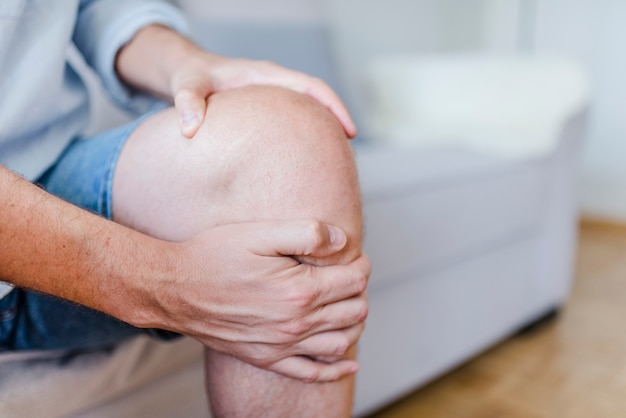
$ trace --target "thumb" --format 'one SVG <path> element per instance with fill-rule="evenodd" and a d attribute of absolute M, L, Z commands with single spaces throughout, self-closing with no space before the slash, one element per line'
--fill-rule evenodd
<path fill-rule="evenodd" d="M 198 130 L 204 118 L 207 105 L 206 99 L 210 90 L 210 86 L 200 81 L 188 80 L 187 82 L 176 89 L 174 96 L 174 104 L 180 115 L 180 124 L 181 132 L 185 137 L 189 138 L 193 137 Z"/>
<path fill-rule="evenodd" d="M 254 247 L 249 249 L 258 255 L 271 256 L 304 256 L 325 257 L 335 253 L 344 248 L 347 242 L 347 236 L 341 228 L 316 221 L 289 221 L 285 222 L 273 222 L 263 223 L 257 231 L 258 237 L 255 241 Z"/>

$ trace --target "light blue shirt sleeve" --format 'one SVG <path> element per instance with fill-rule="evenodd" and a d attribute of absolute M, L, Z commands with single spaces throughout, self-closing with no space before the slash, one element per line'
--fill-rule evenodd
<path fill-rule="evenodd" d="M 188 33 L 188 24 L 181 11 L 175 7 L 162 1 L 154 0 L 81 0 L 73 40 L 85 58 L 86 62 L 92 67 L 99 76 L 105 89 L 115 103 L 124 109 L 137 113 L 144 113 L 155 108 L 161 102 L 151 96 L 130 89 L 121 82 L 114 69 L 115 59 L 118 52 L 141 28 L 151 24 L 161 24 L 184 34 Z"/>

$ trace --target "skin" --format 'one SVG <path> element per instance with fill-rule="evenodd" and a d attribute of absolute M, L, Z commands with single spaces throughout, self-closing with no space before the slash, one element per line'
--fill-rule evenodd
<path fill-rule="evenodd" d="M 333 90 L 321 80 L 302 73 L 281 67 L 271 62 L 242 59 L 232 59 L 209 53 L 170 29 L 157 25 L 150 25 L 138 32 L 135 36 L 119 53 L 115 65 L 120 78 L 133 87 L 173 101 L 178 112 L 181 132 L 185 137 L 190 138 L 196 133 L 203 120 L 206 109 L 206 98 L 214 93 L 250 85 L 265 85 L 280 86 L 312 97 L 329 110 L 338 120 L 349 138 L 356 137 L 356 128 L 345 106 Z"/>
<path fill-rule="evenodd" d="M 115 67 L 121 79 L 133 87 L 174 101 L 175 107 L 147 121 L 138 129 L 123 152 L 114 187 L 114 222 L 107 221 L 60 200 L 0 166 L 0 241 L 12 243 L 0 251 L 0 277 L 16 285 L 54 295 L 97 309 L 139 327 L 158 327 L 190 335 L 207 345 L 207 385 L 217 416 L 247 416 L 259 411 L 273 411 L 276 416 L 349 416 L 354 373 L 358 369 L 353 348 L 362 331 L 367 309 L 365 289 L 371 266 L 360 251 L 361 223 L 356 171 L 344 137 L 357 133 L 344 105 L 324 82 L 270 63 L 228 59 L 205 52 L 180 35 L 160 26 L 147 26 L 119 52 Z M 229 129 L 242 123 L 231 119 L 241 108 L 241 96 L 265 97 L 263 106 L 248 104 L 249 119 L 266 129 L 240 142 L 242 132 Z M 281 86 L 303 94 L 249 90 L 251 85 Z M 302 125 L 268 123 L 275 114 L 285 114 Z M 154 200 L 149 186 L 159 183 L 162 198 Z M 268 167 L 281 169 L 280 174 L 272 175 Z M 248 410 L 237 410 L 243 403 Z"/>
<path fill-rule="evenodd" d="M 188 240 L 173 242 L 157 239 L 94 215 L 58 199 L 0 166 L 0 193 L 6 197 L 0 205 L 0 240 L 9 244 L 0 251 L 0 268 L 3 280 L 18 286 L 61 297 L 101 311 L 138 327 L 158 327 L 194 336 L 201 340 L 222 339 L 238 349 L 239 356 L 256 360 L 258 367 L 272 367 L 279 359 L 288 358 L 293 352 L 332 355 L 337 347 L 357 338 L 352 331 L 337 332 L 332 329 L 356 326 L 364 320 L 363 307 L 348 307 L 337 312 L 318 312 L 321 307 L 363 293 L 370 266 L 365 258 L 348 265 L 325 269 L 294 267 L 287 257 L 277 257 L 281 254 L 326 256 L 342 249 L 347 241 L 340 229 L 333 232 L 340 238 L 331 240 L 328 225 L 313 221 L 281 221 L 226 225 L 209 229 Z M 212 291 L 226 278 L 239 278 L 249 292 L 261 292 L 260 306 L 282 306 L 277 315 L 276 309 L 250 309 L 245 316 L 219 311 L 219 306 L 230 306 L 235 300 L 225 301 Z M 353 362 L 320 363 L 287 361 L 274 370 L 294 378 L 312 381 L 334 380 L 356 371 L 357 365 Z M 298 325 L 304 322 L 313 324 L 305 328 Z M 276 296 L 282 296 L 282 305 Z"/>
<path fill-rule="evenodd" d="M 174 240 L 189 239 L 199 231 L 227 227 L 245 227 L 249 222 L 312 219 L 338 226 L 347 234 L 346 244 L 340 251 L 322 256 L 314 254 L 282 259 L 286 269 L 335 268 L 368 263 L 361 252 L 362 230 L 361 202 L 354 158 L 344 132 L 335 118 L 317 102 L 305 96 L 277 87 L 247 87 L 210 96 L 205 120 L 190 143 L 178 131 L 176 109 L 163 112 L 146 121 L 131 137 L 118 164 L 114 185 L 114 220 L 151 235 Z M 351 376 L 323 384 L 308 384 L 319 379 L 309 366 L 326 362 L 338 364 L 354 358 L 354 345 L 362 330 L 367 311 L 365 282 L 357 284 L 355 295 L 318 307 L 313 317 L 297 324 L 297 331 L 310 330 L 326 313 L 334 319 L 328 326 L 337 328 L 326 333 L 320 333 L 275 356 L 265 357 L 269 347 L 259 343 L 263 338 L 260 329 L 250 328 L 231 338 L 255 342 L 246 346 L 223 339 L 199 338 L 207 346 L 206 357 L 207 388 L 215 416 L 251 417 L 256 416 L 286 416 L 350 416 L 354 380 Z M 260 277 L 249 295 L 244 282 L 228 277 L 203 297 L 216 309 L 223 309 L 235 318 L 248 315 L 251 306 L 267 304 L 269 315 L 281 315 L 281 292 L 289 293 L 292 281 L 264 301 L 262 296 L 269 277 Z M 231 228 L 218 245 L 237 241 L 236 230 Z M 293 365 L 299 380 L 277 374 Z M 212 336 L 221 335 L 219 323 Z M 315 361 L 302 355 L 323 359 Z"/>

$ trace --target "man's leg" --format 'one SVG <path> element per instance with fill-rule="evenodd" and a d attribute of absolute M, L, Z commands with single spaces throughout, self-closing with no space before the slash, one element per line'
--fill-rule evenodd
<path fill-rule="evenodd" d="M 341 127 L 328 111 L 309 98 L 283 89 L 268 87 L 250 87 L 211 96 L 205 121 L 198 134 L 191 140 L 183 139 L 179 132 L 176 112 L 170 109 L 150 119 L 137 129 L 122 152 L 116 172 L 113 193 L 114 220 L 157 237 L 173 240 L 187 239 L 204 229 L 223 224 L 265 220 L 289 220 L 314 219 L 341 227 L 348 234 L 348 243 L 345 249 L 331 259 L 309 259 L 301 261 L 318 264 L 347 263 L 360 256 L 362 235 L 361 207 L 357 175 L 352 152 Z M 350 415 L 354 379 L 349 377 L 333 383 L 308 384 L 253 367 L 225 354 L 206 350 L 207 389 L 216 416 L 337 417 Z M 353 356 L 355 350 L 351 347 L 345 355 Z"/>

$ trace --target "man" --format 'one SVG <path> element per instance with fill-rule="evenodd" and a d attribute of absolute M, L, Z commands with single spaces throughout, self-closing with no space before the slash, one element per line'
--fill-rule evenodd
<path fill-rule="evenodd" d="M 367 314 L 365 288 L 370 265 L 361 253 L 362 225 L 356 168 L 345 136 L 354 136 L 355 129 L 343 104 L 323 82 L 272 64 L 222 58 L 201 50 L 176 31 L 184 31 L 184 21 L 174 8 L 154 1 L 82 1 L 46 2 L 11 0 L 0 5 L 0 82 L 4 96 L 0 106 L 0 241 L 0 278 L 16 286 L 0 299 L 0 351 L 59 348 L 77 349 L 109 345 L 144 332 L 166 340 L 182 332 L 206 344 L 207 387 L 215 416 L 349 416 L 355 370 L 354 349 Z M 86 89 L 64 56 L 67 46 L 75 44 L 116 101 L 126 107 L 144 110 L 154 103 L 142 93 L 172 100 L 176 107 L 150 114 L 127 126 L 87 139 L 77 138 L 86 120 Z M 42 186 L 36 186 L 12 172 L 17 172 Z"/>

